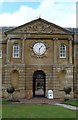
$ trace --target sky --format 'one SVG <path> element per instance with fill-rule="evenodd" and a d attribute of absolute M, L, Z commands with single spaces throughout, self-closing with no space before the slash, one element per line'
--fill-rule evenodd
<path fill-rule="evenodd" d="M 0 0 L 0 26 L 19 26 L 31 21 L 39 18 L 40 16 L 43 20 L 44 19 L 50 22 L 60 26 L 63 27 L 76 27 L 76 22 L 77 10 L 76 12 L 77 8 L 77 0 Z"/>

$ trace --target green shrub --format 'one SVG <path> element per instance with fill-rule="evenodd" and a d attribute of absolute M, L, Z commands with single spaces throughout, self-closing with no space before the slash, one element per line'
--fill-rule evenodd
<path fill-rule="evenodd" d="M 71 90 L 72 90 L 71 87 L 64 87 L 64 91 L 66 94 L 70 94 Z"/>
<path fill-rule="evenodd" d="M 9 93 L 13 93 L 15 91 L 14 87 L 10 87 L 8 88 L 7 89 L 8 94 Z"/>

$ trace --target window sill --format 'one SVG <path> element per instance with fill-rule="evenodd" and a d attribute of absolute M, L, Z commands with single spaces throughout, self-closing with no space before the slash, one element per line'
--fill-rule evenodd
<path fill-rule="evenodd" d="M 61 59 L 66 59 L 66 57 L 58 57 Z"/>
<path fill-rule="evenodd" d="M 14 59 L 20 59 L 20 57 L 11 57 Z"/>

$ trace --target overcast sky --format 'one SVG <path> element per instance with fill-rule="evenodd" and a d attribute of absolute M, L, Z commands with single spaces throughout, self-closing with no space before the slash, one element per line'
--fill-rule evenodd
<path fill-rule="evenodd" d="M 48 21 L 58 25 L 62 27 L 76 27 L 76 6 L 77 2 L 76 1 L 78 0 L 0 0 L 0 26 L 18 26 L 26 23 L 32 20 L 36 19 L 40 17 Z"/>

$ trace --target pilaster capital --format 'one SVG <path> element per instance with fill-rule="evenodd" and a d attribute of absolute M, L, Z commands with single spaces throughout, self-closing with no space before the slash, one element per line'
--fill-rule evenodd
<path fill-rule="evenodd" d="M 11 37 L 7 37 L 7 42 L 10 42 L 8 41 L 12 38 Z"/>
<path fill-rule="evenodd" d="M 26 40 L 26 36 L 22 37 L 21 36 L 21 40 Z"/>

